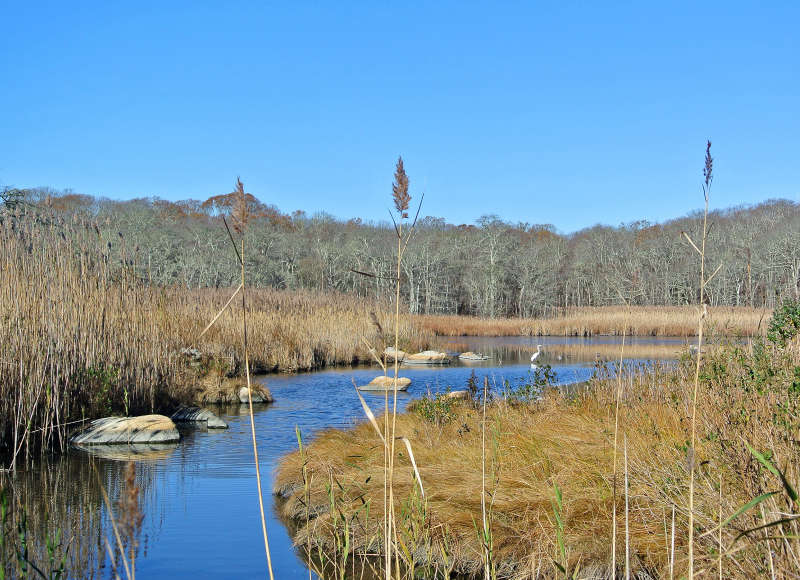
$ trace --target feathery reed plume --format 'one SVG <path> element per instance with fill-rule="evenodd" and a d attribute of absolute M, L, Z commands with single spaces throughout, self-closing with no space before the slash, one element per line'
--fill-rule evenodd
<path fill-rule="evenodd" d="M 238 176 L 235 189 L 231 194 L 233 195 L 233 204 L 231 214 L 232 225 L 234 229 L 239 235 L 243 235 L 246 229 L 250 217 L 248 203 L 248 196 L 253 197 L 249 194 L 245 193 L 243 184 Z"/>
<path fill-rule="evenodd" d="M 409 191 L 409 180 L 405 171 L 402 157 L 399 157 L 397 162 L 394 181 L 392 187 L 394 204 L 396 209 L 400 215 L 401 219 L 409 218 L 407 212 L 411 198 Z"/>

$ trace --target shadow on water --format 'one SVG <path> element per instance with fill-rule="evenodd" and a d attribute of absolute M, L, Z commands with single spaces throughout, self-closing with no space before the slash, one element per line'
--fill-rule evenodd
<path fill-rule="evenodd" d="M 60 530 L 67 552 L 69 578 L 112 578 L 105 542 L 110 526 L 97 475 L 115 505 L 124 489 L 127 463 L 133 460 L 144 515 L 136 571 L 143 578 L 264 578 L 266 567 L 258 508 L 247 405 L 232 405 L 214 409 L 230 424 L 228 430 L 183 429 L 181 443 L 169 448 L 106 447 L 95 449 L 94 453 L 73 449 L 60 456 L 44 458 L 15 474 L 0 474 L 0 480 L 16 518 L 24 510 L 28 518 L 29 549 L 39 563 L 48 559 L 45 539 Z M 297 447 L 295 427 L 299 427 L 307 443 L 323 428 L 345 428 L 365 420 L 353 383 L 364 384 L 381 373 L 377 368 L 336 369 L 292 375 L 269 375 L 258 378 L 269 385 L 276 403 L 254 407 L 268 519 L 267 523 L 276 579 L 309 578 L 304 556 L 294 551 L 290 532 L 278 517 L 272 493 L 274 471 L 280 458 Z M 398 406 L 402 411 L 410 401 L 426 393 L 464 388 L 473 369 L 481 380 L 486 375 L 494 385 L 530 379 L 530 356 L 542 343 L 544 352 L 536 362 L 553 366 L 558 384 L 571 384 L 590 379 L 597 362 L 619 357 L 619 337 L 570 338 L 550 337 L 516 337 L 482 338 L 460 337 L 441 343 L 444 350 L 482 352 L 492 357 L 487 361 L 468 363 L 455 359 L 451 365 L 431 367 L 401 367 L 400 374 L 413 380 L 407 392 L 398 394 Z M 636 338 L 626 340 L 626 359 L 632 363 L 646 359 L 673 360 L 684 345 L 682 339 Z M 383 412 L 383 393 L 363 394 L 375 413 Z M 12 568 L 13 554 L 3 553 L 3 565 Z"/>

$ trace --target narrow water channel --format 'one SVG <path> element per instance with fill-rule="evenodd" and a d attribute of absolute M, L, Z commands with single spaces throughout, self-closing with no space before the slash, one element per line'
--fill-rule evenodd
<path fill-rule="evenodd" d="M 101 482 L 113 500 L 119 495 L 127 462 L 132 456 L 137 462 L 137 483 L 141 489 L 144 518 L 136 573 L 141 579 L 264 578 L 266 567 L 258 508 L 247 406 L 215 408 L 231 427 L 224 431 L 187 430 L 180 444 L 130 456 L 125 449 L 100 457 L 75 449 L 57 457 L 51 457 L 8 479 L 14 496 L 38 514 L 43 526 L 61 529 L 69 543 L 73 577 L 112 577 L 102 538 L 108 523 L 99 488 Z M 352 384 L 364 384 L 380 373 L 377 368 L 337 369 L 291 375 L 270 375 L 258 378 L 269 386 L 276 403 L 257 407 L 255 418 L 275 578 L 309 578 L 307 568 L 294 551 L 289 533 L 275 513 L 272 492 L 272 474 L 281 456 L 297 448 L 296 426 L 309 442 L 320 429 L 348 426 L 365 419 Z M 460 337 L 441 344 L 448 352 L 477 351 L 492 357 L 485 362 L 461 363 L 456 358 L 450 366 L 402 368 L 401 375 L 413 379 L 408 391 L 399 395 L 399 408 L 425 393 L 464 388 L 473 369 L 481 382 L 486 375 L 493 384 L 525 380 L 530 374 L 530 355 L 542 344 L 544 353 L 536 362 L 553 366 L 559 384 L 577 382 L 590 378 L 597 361 L 618 359 L 620 338 L 604 337 L 582 339 L 553 337 L 528 338 L 514 337 L 490 338 Z M 627 339 L 626 361 L 673 360 L 684 345 L 684 339 L 656 338 Z M 383 408 L 383 394 L 371 394 L 366 397 L 376 414 Z"/>

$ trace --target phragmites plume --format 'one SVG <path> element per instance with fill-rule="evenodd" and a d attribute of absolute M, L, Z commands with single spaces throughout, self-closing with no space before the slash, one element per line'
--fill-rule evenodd
<path fill-rule="evenodd" d="M 244 190 L 244 186 L 239 177 L 237 177 L 236 188 L 232 193 L 234 196 L 234 200 L 231 215 L 233 228 L 238 234 L 242 235 L 246 228 L 249 218 L 249 212 L 247 195 Z"/>
<path fill-rule="evenodd" d="M 713 169 L 713 159 L 710 153 L 711 145 L 711 141 L 708 139 L 707 144 L 703 174 L 705 182 L 705 189 L 708 190 L 713 179 L 712 171 Z"/>
<path fill-rule="evenodd" d="M 400 213 L 402 218 L 408 218 L 407 212 L 411 198 L 410 194 L 408 193 L 409 185 L 408 177 L 405 172 L 402 157 L 399 157 L 397 162 L 392 189 L 393 193 L 393 198 L 396 209 Z"/>

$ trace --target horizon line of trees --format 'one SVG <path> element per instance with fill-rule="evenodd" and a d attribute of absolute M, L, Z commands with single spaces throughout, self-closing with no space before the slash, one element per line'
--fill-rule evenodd
<path fill-rule="evenodd" d="M 698 257 L 681 236 L 683 231 L 698 240 L 703 213 L 699 212 L 656 224 L 641 220 L 617 226 L 596 225 L 571 234 L 561 234 L 551 225 L 506 222 L 489 213 L 472 224 L 455 225 L 432 216 L 421 218 L 403 264 L 402 295 L 410 313 L 475 315 L 485 317 L 551 315 L 568 307 L 619 305 L 677 305 L 698 303 Z M 17 219 L 41 219 L 77 224 L 96 231 L 109 258 L 151 284 L 196 287 L 235 286 L 239 275 L 230 258 L 229 239 L 220 220 L 232 210 L 232 194 L 174 202 L 152 197 L 119 201 L 45 188 L 14 190 L 5 188 L 0 203 L 0 221 L 13 213 Z M 323 212 L 310 216 L 300 210 L 288 215 L 248 194 L 247 200 L 252 218 L 246 237 L 250 249 L 248 278 L 254 286 L 346 292 L 383 300 L 393 300 L 393 225 L 357 219 L 339 220 Z M 712 271 L 722 266 L 707 288 L 706 301 L 713 306 L 773 307 L 784 297 L 800 298 L 800 203 L 776 198 L 759 204 L 712 211 L 706 261 Z"/>

